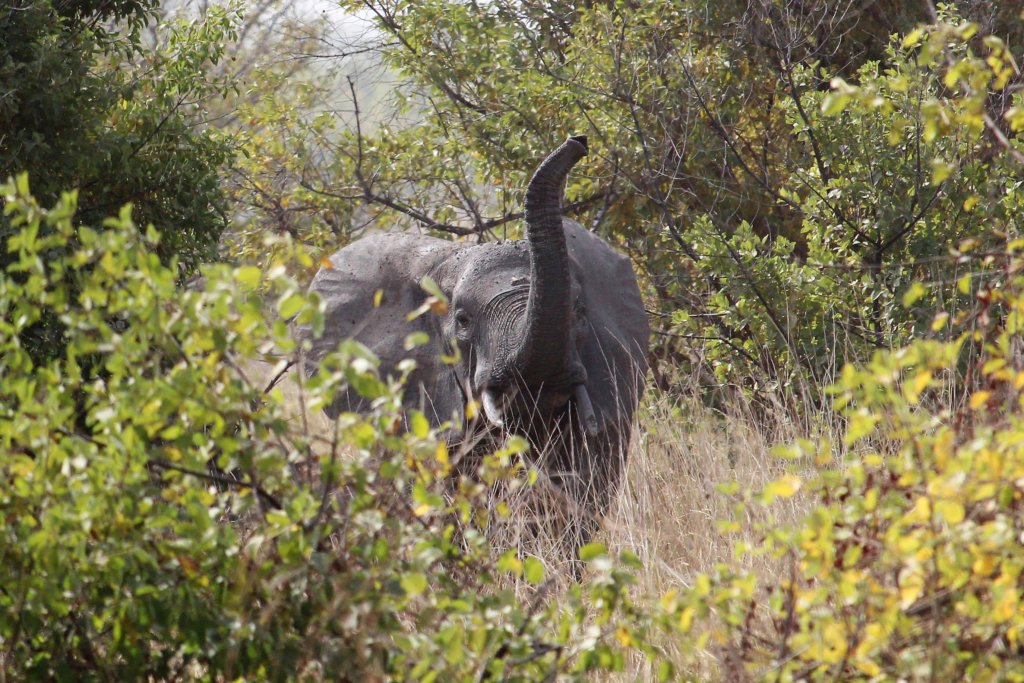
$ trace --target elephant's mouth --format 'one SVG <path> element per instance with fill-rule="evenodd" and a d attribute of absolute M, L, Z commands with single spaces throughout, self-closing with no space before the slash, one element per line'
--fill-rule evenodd
<path fill-rule="evenodd" d="M 492 425 L 501 428 L 506 428 L 510 427 L 507 415 L 512 404 L 520 395 L 519 387 L 513 386 L 503 391 L 497 390 L 490 387 L 484 389 L 480 396 L 485 416 Z M 598 423 L 593 406 L 585 385 L 581 383 L 576 385 L 572 388 L 571 395 L 578 415 L 585 433 L 591 437 L 598 433 Z M 561 404 L 568 400 L 569 396 L 560 396 L 555 399 Z"/>
<path fill-rule="evenodd" d="M 507 421 L 505 414 L 509 407 L 515 399 L 519 392 L 518 387 L 513 386 L 504 391 L 499 391 L 489 387 L 484 389 L 481 395 L 481 398 L 485 416 L 492 425 L 499 427 L 506 427 Z"/>

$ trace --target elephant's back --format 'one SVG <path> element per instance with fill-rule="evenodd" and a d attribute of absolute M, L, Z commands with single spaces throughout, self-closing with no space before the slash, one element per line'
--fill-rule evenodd
<path fill-rule="evenodd" d="M 386 284 L 392 288 L 406 284 L 411 280 L 417 285 L 423 273 L 428 272 L 461 245 L 449 241 L 427 236 L 403 233 L 376 233 L 357 240 L 334 253 L 329 257 L 330 267 L 322 267 L 311 283 L 310 290 L 323 293 L 340 294 L 342 290 L 350 292 L 372 284 Z"/>

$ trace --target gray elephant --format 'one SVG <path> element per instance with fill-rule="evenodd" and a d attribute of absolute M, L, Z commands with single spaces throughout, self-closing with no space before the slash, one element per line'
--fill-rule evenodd
<path fill-rule="evenodd" d="M 587 542 L 607 508 L 624 467 L 634 415 L 643 386 L 649 333 L 648 321 L 629 259 L 578 224 L 561 216 L 561 195 L 568 171 L 588 152 L 585 136 L 570 138 L 541 164 L 530 181 L 525 199 L 526 240 L 470 244 L 411 234 L 379 234 L 365 237 L 336 252 L 310 285 L 326 304 L 326 330 L 319 339 L 300 329 L 299 337 L 311 341 L 303 365 L 307 374 L 345 338 L 354 338 L 371 349 L 381 360 L 381 373 L 391 372 L 406 357 L 417 361 L 403 397 L 405 408 L 422 410 L 435 426 L 450 423 L 453 440 L 478 429 L 466 419 L 466 405 L 471 398 L 482 405 L 486 428 L 495 433 L 516 432 L 526 435 L 553 480 L 562 487 L 586 519 L 577 519 L 578 542 Z M 445 315 L 427 314 L 409 320 L 407 313 L 421 306 L 428 294 L 419 285 L 425 275 L 433 279 L 450 301 Z M 352 391 L 339 395 L 327 414 L 365 410 L 367 403 Z M 430 342 L 409 351 L 403 346 L 408 334 L 424 332 Z M 442 362 L 442 355 L 457 356 L 458 362 Z"/>

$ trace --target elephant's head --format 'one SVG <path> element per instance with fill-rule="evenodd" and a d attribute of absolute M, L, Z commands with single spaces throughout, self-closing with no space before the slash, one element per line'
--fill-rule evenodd
<path fill-rule="evenodd" d="M 566 174 L 587 151 L 585 137 L 570 138 L 538 168 L 527 189 L 525 213 L 527 241 L 482 245 L 454 258 L 454 271 L 446 278 L 451 284 L 450 306 L 443 327 L 444 337 L 454 340 L 460 355 L 459 378 L 468 393 L 482 404 L 487 419 L 496 426 L 505 426 L 534 417 L 543 417 L 562 407 L 577 388 L 584 387 L 588 376 L 577 351 L 585 332 L 585 318 L 579 283 L 574 279 L 559 207 Z"/>
<path fill-rule="evenodd" d="M 320 270 L 310 288 L 326 301 L 325 335 L 313 340 L 308 360 L 317 361 L 349 336 L 365 344 L 381 358 L 384 373 L 409 356 L 418 362 L 404 400 L 407 407 L 420 409 L 437 425 L 451 420 L 456 432 L 462 428 L 468 400 L 478 401 L 488 422 L 496 426 L 518 430 L 564 415 L 567 403 L 575 404 L 581 427 L 592 435 L 615 423 L 620 433 L 635 409 L 647 346 L 647 320 L 629 260 L 577 224 L 561 217 L 561 197 L 567 173 L 587 152 L 586 137 L 569 138 L 539 166 L 528 186 L 525 205 L 526 240 L 479 244 L 460 243 L 412 234 L 377 234 L 360 239 L 331 256 L 332 267 Z M 425 275 L 433 279 L 450 301 L 445 315 L 427 314 L 409 321 L 407 313 L 421 306 L 427 295 L 419 285 Z M 340 396 L 330 412 L 365 409 L 365 402 L 348 392 Z M 425 332 L 430 342 L 409 351 L 403 343 L 411 332 Z M 441 361 L 444 356 L 457 358 L 455 363 Z M 307 372 L 315 371 L 315 365 L 305 362 Z"/>

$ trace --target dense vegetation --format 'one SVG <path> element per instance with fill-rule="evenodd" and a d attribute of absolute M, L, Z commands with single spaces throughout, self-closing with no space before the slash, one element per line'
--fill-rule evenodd
<path fill-rule="evenodd" d="M 0 9 L 0 175 L 4 176 L 0 307 L 0 680 L 454 680 L 586 678 L 601 670 L 661 678 L 808 680 L 1022 680 L 1024 532 L 1024 277 L 1021 229 L 1024 109 L 1019 66 L 1024 21 L 1012 3 L 712 2 L 340 2 L 368 30 L 332 32 L 253 7 L 174 15 L 154 2 L 21 0 Z M 790 471 L 757 491 L 721 482 L 734 513 L 717 527 L 738 553 L 700 571 L 672 567 L 670 584 L 648 592 L 638 551 L 585 546 L 586 575 L 575 583 L 551 549 L 520 542 L 524 499 L 547 486 L 515 437 L 464 476 L 460 452 L 416 419 L 406 434 L 395 419 L 400 381 L 378 377 L 373 356 L 357 344 L 342 345 L 319 376 L 286 395 L 279 385 L 292 349 L 286 319 L 322 325 L 322 313 L 303 287 L 325 254 L 371 227 L 416 227 L 462 240 L 517 236 L 526 174 L 568 132 L 588 133 L 594 150 L 566 192 L 571 213 L 634 257 L 657 332 L 650 402 L 670 405 L 660 419 L 687 420 L 694 399 L 725 413 L 746 405 L 759 430 L 797 423 L 803 437 L 774 449 Z M 374 413 L 322 424 L 315 415 L 342 383 L 374 399 Z M 633 457 L 643 457 L 661 426 L 648 415 Z M 772 519 L 779 501 L 801 501 L 795 524 Z M 746 570 L 744 557 L 763 557 L 772 572 Z"/>
<path fill-rule="evenodd" d="M 120 0 L 116 2 L 17 2 L 0 9 L 0 176 L 28 172 L 36 196 L 46 204 L 55 203 L 63 190 L 78 189 L 79 220 L 96 226 L 129 202 L 139 223 L 160 225 L 166 235 L 157 251 L 165 263 L 176 256 L 180 277 L 194 273 L 200 264 L 216 258 L 218 241 L 226 225 L 226 204 L 218 170 L 229 159 L 230 147 L 221 135 L 203 129 L 201 102 L 226 87 L 205 78 L 209 63 L 217 61 L 231 35 L 228 17 L 222 12 L 213 12 L 202 26 L 168 26 L 168 44 L 160 51 L 143 51 L 141 32 L 154 10 L 154 0 Z M 37 357 L 62 353 L 62 326 L 46 315 L 26 334 L 28 347 Z M 8 219 L 0 218 L 0 234 L 5 242 L 12 232 Z M 0 256 L 0 263 L 6 270 L 13 262 L 6 248 Z"/>

